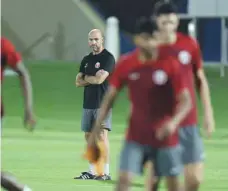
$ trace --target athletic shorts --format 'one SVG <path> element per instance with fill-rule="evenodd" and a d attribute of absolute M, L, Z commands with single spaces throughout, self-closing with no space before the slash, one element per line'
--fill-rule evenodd
<path fill-rule="evenodd" d="M 182 157 L 181 149 L 180 145 L 179 145 L 172 147 L 165 148 L 155 149 L 150 146 L 141 145 L 141 144 L 134 142 L 125 141 L 122 150 L 120 158 L 120 168 L 119 166 L 120 171 L 129 172 L 138 175 L 142 175 L 145 163 L 149 161 L 153 161 L 156 176 L 160 177 L 177 176 L 182 173 L 182 164 L 181 155 Z"/>
<path fill-rule="evenodd" d="M 99 110 L 100 109 L 83 109 L 82 119 L 81 123 L 81 127 L 82 131 L 87 132 L 91 132 L 93 125 L 97 117 Z M 110 111 L 107 117 L 104 122 L 104 127 L 109 131 L 111 131 L 112 119 L 112 111 Z"/>
<path fill-rule="evenodd" d="M 202 139 L 200 135 L 199 129 L 195 126 L 189 126 L 187 127 L 183 127 L 179 129 L 180 145 L 181 143 L 182 151 L 182 160 L 184 164 L 184 165 L 201 162 L 202 161 L 204 160 L 204 151 Z"/>

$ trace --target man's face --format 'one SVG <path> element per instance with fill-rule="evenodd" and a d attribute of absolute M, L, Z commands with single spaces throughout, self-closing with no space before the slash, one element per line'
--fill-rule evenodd
<path fill-rule="evenodd" d="M 89 46 L 93 51 L 94 52 L 99 52 L 103 45 L 103 38 L 100 32 L 96 31 L 94 31 L 90 33 L 88 37 L 88 42 Z"/>
<path fill-rule="evenodd" d="M 162 14 L 157 17 L 156 20 L 159 31 L 167 34 L 171 33 L 177 30 L 177 29 L 179 22 L 178 16 L 174 13 L 169 13 L 171 14 Z"/>

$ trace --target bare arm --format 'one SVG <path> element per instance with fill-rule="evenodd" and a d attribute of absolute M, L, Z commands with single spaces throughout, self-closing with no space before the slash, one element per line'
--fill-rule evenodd
<path fill-rule="evenodd" d="M 91 84 L 100 84 L 104 82 L 105 80 L 109 75 L 109 74 L 108 72 L 103 70 L 99 70 L 96 74 L 95 76 L 90 76 L 86 75 L 85 77 L 85 81 L 89 82 Z"/>
<path fill-rule="evenodd" d="M 93 129 L 93 133 L 97 134 L 98 133 L 100 132 L 102 122 L 104 121 L 108 114 L 108 113 L 112 106 L 113 105 L 118 93 L 118 90 L 114 87 L 110 86 L 109 90 L 108 90 L 103 99 L 98 116 L 95 122 L 94 128 Z"/>
<path fill-rule="evenodd" d="M 111 54 L 107 59 L 105 63 L 103 63 L 99 71 L 97 71 L 95 76 L 90 76 L 86 75 L 85 77 L 85 81 L 89 82 L 91 84 L 101 84 L 106 80 L 110 73 L 112 73 L 115 67 L 115 59 Z"/>
<path fill-rule="evenodd" d="M 211 101 L 210 91 L 209 89 L 208 82 L 204 73 L 203 69 L 198 69 L 196 73 L 196 79 L 197 89 L 200 95 L 202 105 L 203 109 L 204 119 L 203 123 L 204 123 L 203 127 L 204 127 L 207 137 L 210 137 L 212 133 L 215 129 L 215 123 L 213 109 Z"/>
<path fill-rule="evenodd" d="M 33 111 L 33 100 L 32 89 L 32 85 L 29 73 L 25 66 L 24 66 L 23 62 L 21 62 L 16 65 L 15 71 L 18 73 L 21 85 L 23 91 L 25 107 L 25 110 L 31 112 Z"/>
<path fill-rule="evenodd" d="M 204 111 L 204 115 L 209 116 L 213 116 L 213 108 L 212 108 L 210 92 L 208 82 L 207 80 L 204 72 L 203 69 L 198 69 L 198 71 L 196 73 L 196 86 L 198 91 L 200 95 L 201 100 L 203 109 Z"/>
<path fill-rule="evenodd" d="M 75 81 L 76 87 L 83 87 L 89 85 L 90 83 L 82 79 L 83 74 L 82 73 L 78 73 L 76 77 L 76 83 Z"/>
<path fill-rule="evenodd" d="M 191 98 L 189 91 L 190 90 L 185 89 L 184 90 L 177 94 L 176 101 L 177 99 L 177 106 L 174 114 L 171 119 L 165 122 L 162 128 L 158 129 L 158 130 L 156 133 L 157 138 L 161 140 L 168 136 L 169 136 L 175 132 L 179 126 L 179 125 L 184 119 L 187 115 L 191 109 L 192 105 Z"/>
<path fill-rule="evenodd" d="M 176 127 L 180 126 L 179 125 L 184 119 L 190 111 L 192 107 L 192 103 L 190 94 L 188 89 L 184 89 L 181 93 L 180 92 L 178 96 L 177 94 L 177 104 L 178 102 L 177 107 L 175 113 L 172 118 L 172 124 Z"/>
<path fill-rule="evenodd" d="M 209 137 L 214 130 L 215 126 L 215 124 L 213 112 L 213 106 L 212 108 L 210 93 L 207 79 L 206 78 L 203 68 L 201 51 L 199 46 L 197 42 L 195 41 L 193 41 L 195 48 L 193 54 L 193 63 L 194 63 L 193 67 L 193 71 L 195 76 L 196 88 L 197 89 L 200 96 L 201 101 L 204 113 L 204 123 L 203 127 L 205 128 L 207 135 Z"/>

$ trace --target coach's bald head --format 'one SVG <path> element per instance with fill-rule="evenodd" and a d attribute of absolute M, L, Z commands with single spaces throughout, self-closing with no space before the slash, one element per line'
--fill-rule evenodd
<path fill-rule="evenodd" d="M 93 29 L 89 32 L 88 36 L 94 35 L 94 34 L 98 35 L 102 38 L 103 38 L 103 34 L 100 29 Z"/>
<path fill-rule="evenodd" d="M 89 32 L 88 37 L 88 42 L 91 49 L 92 47 L 92 50 L 94 54 L 98 54 L 104 49 L 103 46 L 103 32 L 102 34 L 101 30 L 97 29 L 93 29 Z"/>

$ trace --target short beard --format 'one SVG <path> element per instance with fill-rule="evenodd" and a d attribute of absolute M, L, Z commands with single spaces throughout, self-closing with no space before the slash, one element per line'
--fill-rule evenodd
<path fill-rule="evenodd" d="M 95 51 L 93 48 L 93 52 L 96 54 L 101 52 L 102 48 L 103 47 L 96 47 Z"/>

